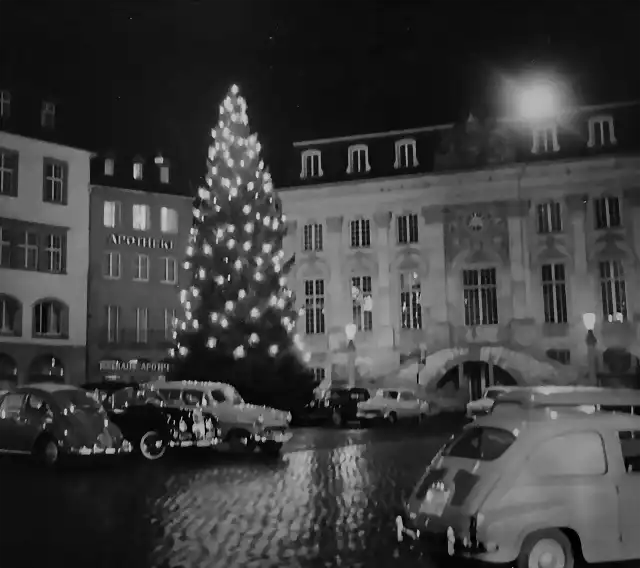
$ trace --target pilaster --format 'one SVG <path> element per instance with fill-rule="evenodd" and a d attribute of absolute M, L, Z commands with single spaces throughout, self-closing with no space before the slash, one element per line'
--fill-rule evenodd
<path fill-rule="evenodd" d="M 299 245 L 298 238 L 298 230 L 297 232 L 298 222 L 295 220 L 287 220 L 285 224 L 286 230 L 286 235 L 283 242 L 283 250 L 285 254 L 285 259 L 289 259 L 292 255 L 298 252 Z"/>
<path fill-rule="evenodd" d="M 594 311 L 595 298 L 593 291 L 592 280 L 588 268 L 586 229 L 587 202 L 583 197 L 574 195 L 566 197 L 566 203 L 569 215 L 570 228 L 573 245 L 572 253 L 573 257 L 572 292 L 572 310 L 574 318 L 579 318 L 581 314 Z"/>
<path fill-rule="evenodd" d="M 632 228 L 633 249 L 636 259 L 640 259 L 640 188 L 629 190 L 624 191 L 624 206 L 629 208 L 628 212 L 625 216 L 624 223 Z"/>
<path fill-rule="evenodd" d="M 389 231 L 391 219 L 391 211 L 380 211 L 375 213 L 374 218 L 377 235 L 378 284 L 377 295 L 374 299 L 374 327 L 376 335 L 376 344 L 380 347 L 393 347 L 393 329 L 391 324 L 390 263 L 390 250 Z"/>
<path fill-rule="evenodd" d="M 343 258 L 343 216 L 327 217 L 326 222 L 327 229 L 326 242 L 327 259 L 330 270 L 330 278 L 327 291 L 328 297 L 328 328 L 330 349 L 334 350 L 344 339 L 344 326 L 351 321 L 351 309 L 349 304 L 350 298 L 350 292 L 345 285 L 342 272 Z"/>
<path fill-rule="evenodd" d="M 531 287 L 527 285 L 528 264 L 525 258 L 524 238 L 525 230 L 524 223 L 529 211 L 529 203 L 524 201 L 507 202 L 507 221 L 509 245 L 509 257 L 514 320 L 526 319 L 532 315 L 529 313 L 531 304 L 527 295 L 527 289 Z"/>

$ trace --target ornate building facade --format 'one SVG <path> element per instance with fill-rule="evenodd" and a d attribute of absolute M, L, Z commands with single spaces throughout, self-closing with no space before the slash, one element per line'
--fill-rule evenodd
<path fill-rule="evenodd" d="M 582 314 L 595 312 L 599 373 L 635 377 L 640 347 L 640 145 L 640 106 L 635 102 L 574 109 L 543 123 L 481 120 L 396 132 L 301 142 L 294 145 L 300 165 L 296 183 L 279 191 L 290 227 L 285 247 L 297 256 L 293 279 L 301 310 L 300 329 L 313 353 L 313 364 L 319 376 L 344 380 L 346 324 L 356 323 L 357 375 L 371 385 L 418 382 L 428 388 L 440 385 L 454 367 L 457 382 L 465 380 L 467 363 L 480 362 L 485 383 L 501 382 L 506 374 L 517 383 L 574 382 L 586 377 L 587 349 Z"/>

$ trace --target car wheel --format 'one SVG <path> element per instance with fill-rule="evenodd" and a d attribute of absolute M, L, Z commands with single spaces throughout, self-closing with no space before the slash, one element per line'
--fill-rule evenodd
<path fill-rule="evenodd" d="M 390 412 L 386 417 L 387 422 L 389 425 L 393 425 L 396 424 L 397 420 L 397 416 L 395 412 Z"/>
<path fill-rule="evenodd" d="M 342 427 L 344 424 L 344 420 L 342 414 L 338 411 L 334 411 L 332 415 L 332 423 L 337 427 Z"/>
<path fill-rule="evenodd" d="M 227 440 L 230 450 L 235 453 L 246 452 L 253 452 L 255 448 L 255 444 L 248 432 L 237 431 L 229 434 L 229 436 Z"/>
<path fill-rule="evenodd" d="M 148 460 L 155 460 L 163 457 L 167 449 L 167 445 L 160 434 L 154 430 L 145 433 L 140 440 L 139 447 L 140 452 L 143 457 Z"/>
<path fill-rule="evenodd" d="M 50 437 L 46 436 L 39 439 L 35 444 L 33 453 L 35 458 L 38 463 L 46 467 L 53 467 L 58 463 L 60 455 L 58 446 L 55 440 Z"/>
<path fill-rule="evenodd" d="M 555 529 L 543 530 L 528 536 L 525 540 L 520 553 L 517 564 L 518 568 L 574 568 L 575 564 L 574 552 L 571 543 L 565 534 L 559 530 Z"/>
<path fill-rule="evenodd" d="M 268 457 L 277 458 L 280 454 L 283 445 L 280 443 L 270 441 L 262 444 L 260 448 L 261 452 Z"/>

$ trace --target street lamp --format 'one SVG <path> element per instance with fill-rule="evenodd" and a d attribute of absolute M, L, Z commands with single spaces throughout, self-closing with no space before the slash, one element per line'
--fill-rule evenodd
<path fill-rule="evenodd" d="M 345 333 L 348 343 L 347 347 L 348 357 L 348 383 L 350 388 L 356 387 L 356 348 L 354 340 L 357 331 L 357 327 L 354 323 L 350 323 L 345 326 Z"/>
<path fill-rule="evenodd" d="M 533 82 L 532 83 L 519 89 L 517 100 L 517 112 L 520 117 L 531 121 L 548 119 L 557 115 L 560 106 L 559 95 L 557 87 L 551 80 Z"/>
<path fill-rule="evenodd" d="M 587 334 L 585 340 L 587 346 L 589 379 L 590 385 L 597 386 L 598 382 L 596 364 L 597 366 L 596 357 L 596 351 L 597 339 L 594 333 L 594 329 L 596 320 L 596 315 L 593 313 L 585 313 L 583 316 L 583 323 L 587 331 Z"/>

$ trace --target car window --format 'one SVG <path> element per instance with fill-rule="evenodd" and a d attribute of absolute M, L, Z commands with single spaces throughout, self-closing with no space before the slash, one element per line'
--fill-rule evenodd
<path fill-rule="evenodd" d="M 565 476 L 604 475 L 607 470 L 607 466 L 603 440 L 597 432 L 573 432 L 554 437 L 545 441 L 532 452 L 527 461 L 530 472 L 539 477 L 554 476 Z"/>
<path fill-rule="evenodd" d="M 159 392 L 164 399 L 169 402 L 181 402 L 182 400 L 181 395 L 181 391 L 177 389 L 160 389 Z"/>
<path fill-rule="evenodd" d="M 244 404 L 244 401 L 236 389 L 228 385 L 225 389 L 225 395 L 226 399 L 236 406 Z"/>
<path fill-rule="evenodd" d="M 25 396 L 20 394 L 8 394 L 4 398 L 0 407 L 0 417 L 3 418 L 11 416 L 15 416 L 20 413 L 24 400 Z"/>
<path fill-rule="evenodd" d="M 46 414 L 49 410 L 49 408 L 45 401 L 40 397 L 36 395 L 31 394 L 28 398 L 26 402 L 26 409 L 29 411 L 41 413 Z"/>
<path fill-rule="evenodd" d="M 185 390 L 182 394 L 182 400 L 189 406 L 203 406 L 204 395 L 202 391 L 192 390 Z"/>
<path fill-rule="evenodd" d="M 405 401 L 415 401 L 416 399 L 415 395 L 413 393 L 407 392 L 401 392 L 400 395 L 400 400 Z"/>
<path fill-rule="evenodd" d="M 398 396 L 398 391 L 393 390 L 390 390 L 386 391 L 382 391 L 382 397 L 388 399 L 397 400 Z"/>
<path fill-rule="evenodd" d="M 473 427 L 465 430 L 459 435 L 448 443 L 443 450 L 443 455 L 452 457 L 465 458 L 484 461 L 491 461 L 497 459 L 502 456 L 507 449 L 512 445 L 516 438 L 510 431 L 493 427 Z"/>
<path fill-rule="evenodd" d="M 500 395 L 504 394 L 504 391 L 500 390 L 490 389 L 491 390 L 487 390 L 485 394 L 485 398 L 493 400 L 496 400 Z"/>
<path fill-rule="evenodd" d="M 640 474 L 640 431 L 620 431 L 619 436 L 626 473 Z"/>
<path fill-rule="evenodd" d="M 329 391 L 328 398 L 335 401 L 343 399 L 348 397 L 348 391 L 345 389 L 331 389 L 333 390 Z"/>
<path fill-rule="evenodd" d="M 356 401 L 361 402 L 369 400 L 370 396 L 369 392 L 365 389 L 357 389 L 351 389 L 349 396 L 351 400 L 355 400 Z"/>
<path fill-rule="evenodd" d="M 217 403 L 222 403 L 226 401 L 226 399 L 225 395 L 222 391 L 218 390 L 211 390 L 210 394 L 213 400 Z"/>

